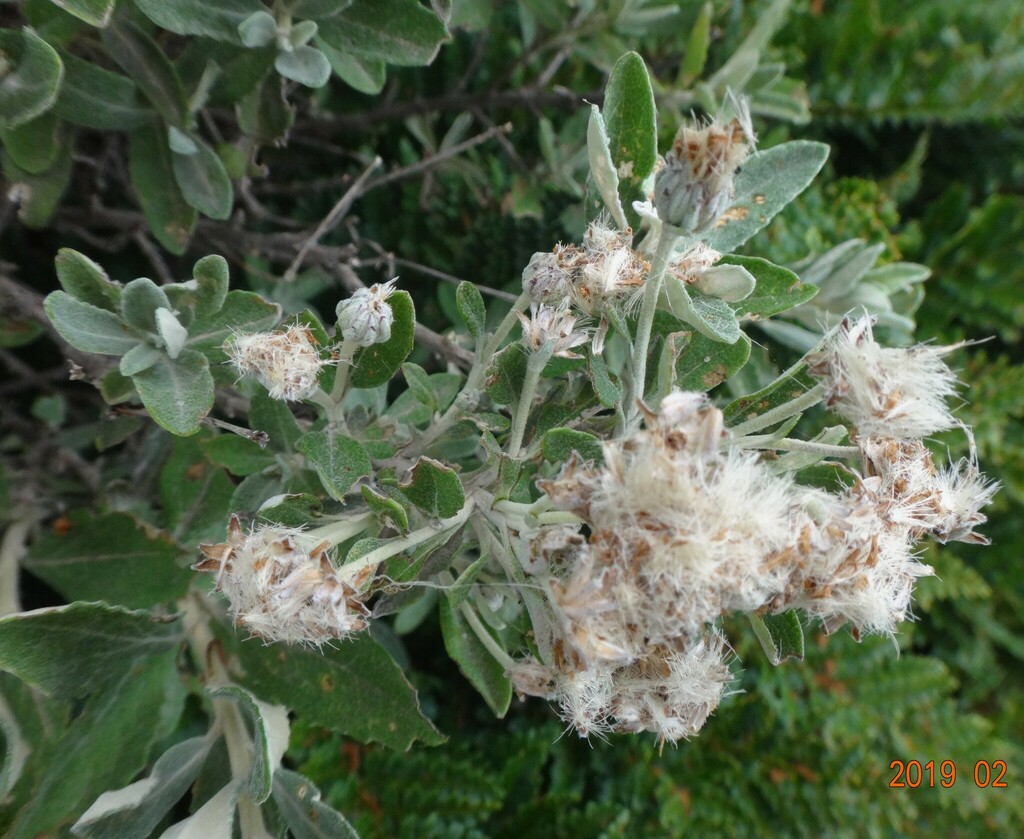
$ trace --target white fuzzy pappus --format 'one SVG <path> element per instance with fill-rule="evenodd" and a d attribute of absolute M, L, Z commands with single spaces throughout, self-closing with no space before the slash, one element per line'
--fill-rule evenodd
<path fill-rule="evenodd" d="M 298 401 L 309 397 L 317 390 L 319 373 L 323 367 L 332 363 L 331 359 L 322 358 L 316 341 L 309 328 L 300 324 L 294 324 L 281 332 L 237 333 L 226 340 L 223 348 L 241 375 L 254 375 L 266 388 L 271 398 L 290 401 Z"/>

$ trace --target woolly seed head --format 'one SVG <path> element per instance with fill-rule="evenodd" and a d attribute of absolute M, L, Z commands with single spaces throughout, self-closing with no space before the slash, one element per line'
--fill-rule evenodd
<path fill-rule="evenodd" d="M 580 358 L 578 354 L 572 352 L 572 349 L 588 341 L 587 331 L 575 329 L 577 319 L 565 304 L 557 308 L 546 305 L 533 303 L 531 307 L 529 318 L 519 314 L 523 330 L 523 342 L 534 353 L 550 343 L 553 347 L 553 356 L 567 358 Z"/>
<path fill-rule="evenodd" d="M 240 333 L 232 336 L 224 343 L 224 350 L 241 375 L 253 375 L 264 385 L 273 399 L 296 401 L 309 397 L 316 389 L 320 370 L 331 361 L 322 359 L 315 339 L 308 327 L 296 323 L 282 332 Z"/>
<path fill-rule="evenodd" d="M 230 521 L 228 541 L 220 544 L 199 546 L 204 558 L 193 566 L 196 570 L 217 572 L 217 587 L 229 600 L 231 613 L 236 623 L 267 642 L 280 641 L 318 645 L 366 628 L 369 611 L 359 598 L 359 588 L 365 581 L 365 571 L 355 577 L 333 567 L 327 555 L 328 543 L 313 544 L 315 540 L 296 529 L 265 525 L 245 534 L 236 516 Z"/>
<path fill-rule="evenodd" d="M 522 275 L 523 289 L 534 303 L 556 306 L 568 298 L 572 290 L 572 274 L 561 265 L 558 252 L 539 252 L 532 256 Z"/>

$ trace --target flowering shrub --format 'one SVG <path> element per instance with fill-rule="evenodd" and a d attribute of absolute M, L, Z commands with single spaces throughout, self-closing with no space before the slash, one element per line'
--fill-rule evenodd
<path fill-rule="evenodd" d="M 964 344 L 883 346 L 874 326 L 908 338 L 925 268 L 894 262 L 882 279 L 871 272 L 879 253 L 843 244 L 797 271 L 739 250 L 810 184 L 829 156 L 825 144 L 799 139 L 757 148 L 758 93 L 719 83 L 701 89 L 705 118 L 685 116 L 661 157 L 655 91 L 642 57 L 631 51 L 617 59 L 587 123 L 579 237 L 535 253 L 521 269 L 521 293 L 487 304 L 476 283 L 459 282 L 452 303 L 460 322 L 441 334 L 422 320 L 417 284 L 399 276 L 367 287 L 348 265 L 332 322 L 265 285 L 262 293 L 231 288 L 228 258 L 209 254 L 194 264 L 191 278 L 113 280 L 90 255 L 65 247 L 55 258 L 59 283 L 43 304 L 51 328 L 126 427 L 171 452 L 160 481 L 162 520 L 149 520 L 129 496 L 94 517 L 77 511 L 33 545 L 26 567 L 67 599 L 68 605 L 11 613 L 0 622 L 0 666 L 7 672 L 0 708 L 9 755 L 1 790 L 13 799 L 11 836 L 33 836 L 66 823 L 79 836 L 230 835 L 236 821 L 242 837 L 355 835 L 307 779 L 283 765 L 294 718 L 401 749 L 442 740 L 401 668 L 398 638 L 436 613 L 447 653 L 498 718 L 508 713 L 514 696 L 541 698 L 580 737 L 649 732 L 658 746 L 697 736 L 737 688 L 736 621 L 742 615 L 773 665 L 804 657 L 804 630 L 894 636 L 911 614 L 915 582 L 934 571 L 921 558 L 922 541 L 987 543 L 978 528 L 998 485 L 980 473 L 971 430 L 950 404 L 963 390 L 945 358 Z M 281 77 L 311 89 L 325 86 L 333 73 L 362 91 L 380 90 L 385 63 L 427 64 L 446 35 L 446 7 L 388 0 L 401 32 L 377 25 L 370 2 L 193 4 L 136 2 L 114 15 L 114 2 L 59 4 L 103 33 L 102 44 L 122 69 L 133 187 L 149 230 L 139 240 L 180 253 L 204 230 L 198 216 L 226 220 L 234 207 L 234 186 L 258 175 L 257 149 L 285 135 Z M 107 116 L 87 114 L 87 91 L 114 72 L 53 47 L 27 27 L 5 33 L 19 64 L 4 77 L 6 170 L 19 174 L 21 210 L 47 216 L 38 179 L 67 180 L 58 162 L 32 173 L 27 143 L 41 118 L 106 129 Z M 62 748 L 39 733 L 56 720 L 95 731 L 97 748 L 117 749 L 114 728 L 151 729 L 151 736 L 128 738 L 127 771 L 97 777 L 46 813 L 25 791 Z M 294 283 L 308 253 L 362 194 L 377 158 L 287 261 L 268 250 L 262 270 Z M 209 95 L 236 107 L 241 140 L 218 155 L 199 129 Z M 152 31 L 154 26 L 197 39 L 190 96 Z M 752 334 L 773 337 L 796 354 L 783 372 L 752 358 Z M 926 446 L 932 436 L 952 429 L 965 435 L 970 456 L 946 464 Z M 5 548 L 5 583 L 12 584 L 20 556 Z M 249 81 L 220 76 L 236 60 Z M 275 221 L 253 198 L 249 210 Z M 32 72 L 38 91 L 19 89 Z"/>

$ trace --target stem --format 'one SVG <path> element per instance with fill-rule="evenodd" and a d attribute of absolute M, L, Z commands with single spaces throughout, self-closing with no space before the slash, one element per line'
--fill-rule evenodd
<path fill-rule="evenodd" d="M 22 511 L 22 516 L 18 517 L 7 529 L 0 544 L 0 617 L 21 612 L 21 606 L 18 594 L 18 583 L 19 561 L 25 550 L 26 537 L 34 523 L 34 519 Z"/>
<path fill-rule="evenodd" d="M 551 357 L 553 352 L 553 344 L 549 342 L 530 355 L 519 401 L 515 411 L 513 424 L 508 446 L 508 455 L 513 458 L 517 457 L 521 449 L 527 421 L 539 381 L 544 368 Z"/>
<path fill-rule="evenodd" d="M 336 404 L 340 405 L 345 396 L 353 357 L 358 348 L 358 344 L 348 339 L 344 339 L 339 351 L 339 357 L 337 361 L 337 371 L 333 387 L 330 394 L 331 400 Z"/>
<path fill-rule="evenodd" d="M 184 624 L 194 654 L 203 672 L 205 684 L 213 686 L 230 684 L 231 680 L 219 649 L 213 647 L 215 639 L 209 627 L 207 617 L 198 601 L 200 594 L 193 590 L 181 604 Z M 214 714 L 213 726 L 221 732 L 227 748 L 233 779 L 237 781 L 247 779 L 254 755 L 253 745 L 239 708 L 233 700 L 224 698 L 213 698 L 211 702 Z M 243 790 L 237 801 L 241 839 L 264 839 L 268 835 L 259 806 Z"/>
<path fill-rule="evenodd" d="M 541 525 L 562 524 L 581 524 L 585 521 L 575 514 L 568 511 L 561 511 L 554 510 L 537 514 L 536 519 L 537 523 Z"/>
<path fill-rule="evenodd" d="M 530 299 L 524 292 L 516 301 L 512 308 L 496 329 L 490 340 L 477 354 L 461 391 L 443 415 L 426 430 L 418 439 L 413 441 L 403 452 L 406 457 L 415 458 L 425 451 L 454 424 L 468 403 L 474 399 L 491 357 L 495 354 L 508 334 L 518 322 L 518 315 L 528 307 Z"/>
<path fill-rule="evenodd" d="M 328 541 L 336 545 L 361 532 L 373 521 L 374 517 L 370 511 L 329 523 L 308 532 L 309 536 Z"/>
<path fill-rule="evenodd" d="M 790 438 L 777 439 L 770 435 L 750 436 L 729 441 L 728 444 L 737 448 L 803 452 L 818 454 L 824 457 L 833 457 L 846 458 L 858 456 L 861 452 L 860 447 L 825 444 Z"/>
<path fill-rule="evenodd" d="M 821 401 L 825 391 L 825 386 L 819 383 L 797 398 L 776 407 L 760 415 L 754 417 L 729 429 L 734 438 L 742 437 L 787 419 L 817 404 Z"/>
<path fill-rule="evenodd" d="M 627 415 L 631 419 L 638 415 L 637 400 L 643 400 L 650 340 L 652 328 L 658 301 L 669 259 L 678 236 L 663 225 L 659 238 L 651 269 L 646 280 L 632 353 L 633 366 L 630 398 L 626 409 Z"/>
<path fill-rule="evenodd" d="M 460 607 L 460 611 L 483 645 L 490 653 L 509 673 L 516 663 L 486 629 L 476 612 L 469 607 L 468 603 L 463 602 Z"/>
<path fill-rule="evenodd" d="M 461 526 L 468 519 L 474 508 L 475 503 L 471 497 L 459 512 L 453 517 L 441 520 L 438 527 L 429 526 L 413 531 L 406 536 L 394 539 L 366 554 L 353 562 L 343 564 L 339 570 L 354 574 L 365 568 L 372 568 L 389 558 L 424 542 L 437 535 Z"/>

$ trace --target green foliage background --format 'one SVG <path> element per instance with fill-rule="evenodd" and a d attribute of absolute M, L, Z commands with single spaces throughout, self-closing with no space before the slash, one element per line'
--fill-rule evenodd
<path fill-rule="evenodd" d="M 738 648 L 741 691 L 727 699 L 697 739 L 661 753 L 642 736 L 584 742 L 563 734 L 552 713 L 536 700 L 514 704 L 505 720 L 496 720 L 442 651 L 438 626 L 431 620 L 404 638 L 409 676 L 447 743 L 400 752 L 356 743 L 307 724 L 294 727 L 289 762 L 312 778 L 364 837 L 661 836 L 971 836 L 1008 835 L 1024 820 L 1024 594 L 1020 522 L 1024 517 L 1024 244 L 1024 13 L 1016 2 L 849 0 L 840 4 L 799 0 L 761 59 L 785 62 L 785 83 L 761 104 L 786 119 L 757 118 L 764 140 L 820 138 L 834 147 L 826 173 L 747 248 L 785 265 L 854 237 L 886 245 L 881 261 L 921 261 L 934 271 L 917 317 L 919 338 L 944 343 L 993 337 L 958 356 L 968 389 L 959 415 L 975 428 L 981 466 L 1003 484 L 985 529 L 994 546 L 930 548 L 937 576 L 919 583 L 915 623 L 905 625 L 896 645 L 877 638 L 858 645 L 844 634 L 825 641 L 811 628 L 807 661 L 772 668 L 755 649 Z M 337 200 L 339 177 L 373 152 L 393 165 L 412 165 L 425 154 L 467 137 L 460 113 L 472 112 L 480 124 L 511 122 L 506 140 L 477 147 L 418 178 L 375 191 L 357 207 L 359 236 L 404 260 L 498 289 L 515 291 L 529 254 L 578 235 L 579 176 L 585 114 L 578 97 L 529 96 L 554 88 L 593 96 L 614 58 L 630 47 L 642 53 L 661 85 L 662 115 L 699 104 L 673 98 L 672 87 L 687 77 L 687 56 L 701 4 L 681 2 L 670 26 L 616 26 L 612 13 L 581 29 L 564 28 L 577 9 L 526 0 L 518 3 L 455 2 L 454 37 L 430 67 L 393 69 L 380 99 L 334 83 L 301 107 L 291 144 L 262 156 L 272 175 L 262 199 L 273 214 L 314 225 Z M 4 386 L 3 453 L 21 472 L 31 465 L 40 494 L 88 504 L 89 486 L 48 466 L 64 449 L 88 460 L 98 401 L 49 374 L 38 388 L 19 380 Z M 44 292 L 55 287 L 49 266 L 58 246 L 84 247 L 74 221 L 82 210 L 72 189 L 54 220 L 34 231 L 5 217 L 0 254 L 31 287 Z M 258 252 L 244 255 L 248 284 L 294 313 L 310 302 L 329 312 L 340 292 L 324 272 L 309 271 L 288 289 L 273 285 Z M 706 78 L 723 66 L 773 3 L 715 2 Z M 423 322 L 442 331 L 454 320 L 454 287 L 398 264 Z M 955 761 L 959 775 L 952 789 L 888 789 L 891 760 Z M 39 372 L 53 369 L 58 356 L 42 339 L 5 352 Z M 129 240 L 105 264 L 119 277 L 147 271 L 146 254 Z M 972 779 L 976 760 L 1006 760 L 1008 789 L 979 789 Z M 147 516 L 127 495 L 144 496 L 151 476 L 128 488 L 128 474 L 113 469 L 115 508 Z M 169 442 L 147 431 L 146 456 L 163 463 Z M 175 441 L 175 453 L 202 462 L 195 443 Z M 565 54 L 541 86 L 538 76 L 559 49 Z M 801 125 L 800 83 L 804 81 L 811 120 Z M 54 434 L 57 438 L 26 454 L 26 440 Z M 193 253 L 168 263 L 179 276 Z M 540 57 L 524 61 L 524 37 Z M 54 596 L 40 587 L 34 593 L 40 606 Z M 11 321 L 4 336 L 33 327 Z M 226 506 L 231 488 L 216 487 Z M 436 371 L 426 353 L 415 359 Z M 352 242 L 342 230 L 333 243 Z"/>

